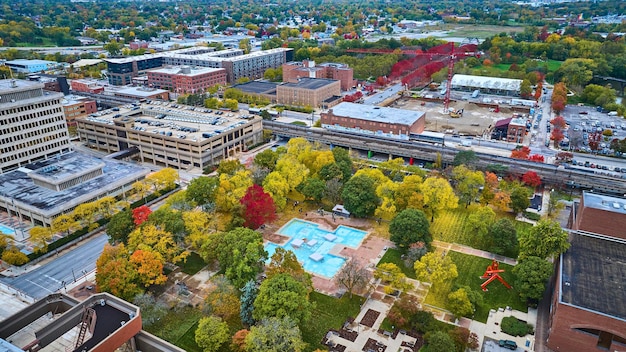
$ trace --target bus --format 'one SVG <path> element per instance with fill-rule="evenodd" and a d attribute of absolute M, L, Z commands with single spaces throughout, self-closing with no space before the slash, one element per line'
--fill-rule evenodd
<path fill-rule="evenodd" d="M 445 134 L 436 132 L 424 131 L 424 132 L 417 134 L 411 133 L 410 136 L 410 140 L 434 144 L 442 144 L 442 146 L 445 142 Z"/>

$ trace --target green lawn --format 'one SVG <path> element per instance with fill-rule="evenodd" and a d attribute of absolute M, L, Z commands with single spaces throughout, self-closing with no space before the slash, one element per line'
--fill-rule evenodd
<path fill-rule="evenodd" d="M 407 267 L 404 262 L 401 258 L 403 251 L 399 250 L 400 249 L 389 248 L 383 256 L 379 262 L 378 265 L 385 263 L 392 263 L 397 265 L 408 278 L 416 279 L 416 275 L 413 267 Z"/>
<path fill-rule="evenodd" d="M 468 208 L 460 207 L 447 211 L 442 212 L 437 215 L 433 223 L 431 223 L 430 230 L 434 239 L 446 242 L 461 244 L 484 250 L 490 250 L 487 248 L 481 248 L 480 243 L 476 243 L 474 237 L 470 234 L 466 228 L 467 218 L 471 212 L 479 206 L 478 204 L 471 204 Z M 496 219 L 507 218 L 512 221 L 518 233 L 527 231 L 532 225 L 525 222 L 516 221 L 512 213 L 496 211 Z"/>
<path fill-rule="evenodd" d="M 206 264 L 200 255 L 195 252 L 191 252 L 191 254 L 187 257 L 185 262 L 180 262 L 176 264 L 180 267 L 182 272 L 192 276 L 204 268 Z"/>
<path fill-rule="evenodd" d="M 426 304 L 446 308 L 447 294 L 457 286 L 468 286 L 477 291 L 481 292 L 484 300 L 483 305 L 477 307 L 475 314 L 475 319 L 482 322 L 486 322 L 490 309 L 496 309 L 508 306 L 520 311 L 527 312 L 527 305 L 520 299 L 517 291 L 513 288 L 509 290 L 504 287 L 499 281 L 495 281 L 489 284 L 487 292 L 482 292 L 480 285 L 485 281 L 479 278 L 491 262 L 491 260 L 451 251 L 448 254 L 456 264 L 459 276 L 455 279 L 446 287 L 442 287 L 436 292 L 431 289 L 425 300 Z M 515 277 L 512 272 L 512 266 L 501 264 L 500 268 L 506 270 L 501 276 L 510 284 L 513 285 Z"/>
<path fill-rule="evenodd" d="M 340 329 L 348 317 L 356 318 L 360 310 L 360 305 L 364 300 L 361 296 L 354 295 L 351 300 L 348 294 L 339 299 L 316 292 L 310 293 L 310 301 L 315 304 L 315 308 L 312 312 L 312 317 L 308 323 L 302 329 L 303 340 L 308 343 L 308 351 L 312 351 L 325 348 L 321 343 L 322 339 L 330 328 Z"/>
<path fill-rule="evenodd" d="M 492 66 L 492 67 L 501 71 L 508 71 L 511 65 L 512 64 L 508 64 L 500 63 L 501 64 L 496 64 Z"/>
<path fill-rule="evenodd" d="M 551 72 L 558 70 L 563 63 L 563 61 L 558 61 L 550 59 L 549 59 L 547 63 L 548 63 L 548 71 Z"/>
<path fill-rule="evenodd" d="M 186 307 L 179 310 L 171 310 L 166 317 L 154 324 L 145 328 L 145 330 L 167 341 L 184 349 L 189 352 L 202 352 L 202 350 L 195 342 L 195 332 L 198 322 L 202 316 L 202 312 L 198 309 Z"/>

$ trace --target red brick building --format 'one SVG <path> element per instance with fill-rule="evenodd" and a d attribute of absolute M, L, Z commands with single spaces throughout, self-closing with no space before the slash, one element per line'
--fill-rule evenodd
<path fill-rule="evenodd" d="M 73 91 L 90 93 L 95 94 L 99 94 L 104 92 L 104 87 L 93 81 L 76 79 L 70 82 L 70 86 Z"/>
<path fill-rule="evenodd" d="M 418 134 L 424 131 L 426 117 L 424 112 L 359 104 L 346 102 L 342 102 L 326 112 L 321 113 L 321 119 L 322 127 L 335 130 L 382 136 L 408 140 L 410 134 Z"/>
<path fill-rule="evenodd" d="M 341 93 L 340 82 L 336 80 L 312 78 L 302 78 L 297 81 L 292 83 L 284 83 L 276 87 L 276 101 L 280 104 L 299 106 L 309 106 L 315 108 L 321 107 L 325 101 L 333 97 L 340 97 Z"/>
<path fill-rule="evenodd" d="M 148 85 L 151 87 L 171 90 L 177 93 L 199 93 L 203 92 L 210 87 L 217 85 L 226 85 L 227 79 L 226 69 L 222 68 L 196 67 L 183 66 L 181 67 L 172 67 L 156 69 L 147 71 L 148 81 Z"/>
<path fill-rule="evenodd" d="M 550 309 L 548 347 L 555 351 L 574 351 L 578 352 L 597 351 L 626 351 L 626 289 L 623 285 L 626 281 L 626 242 L 623 228 L 626 223 L 626 199 L 587 192 L 584 192 L 580 203 L 572 207 L 569 226 L 573 230 L 570 234 L 570 249 L 560 256 L 557 266 L 556 282 Z"/>
<path fill-rule="evenodd" d="M 314 61 L 306 60 L 300 62 L 290 62 L 283 64 L 283 82 L 296 82 L 301 78 L 321 78 L 339 80 L 341 83 L 341 90 L 349 90 L 355 85 L 355 81 L 353 77 L 353 69 L 348 66 L 349 65 L 338 63 L 324 63 L 316 65 Z"/>
<path fill-rule="evenodd" d="M 96 101 L 84 97 L 74 96 L 66 96 L 62 102 L 65 116 L 67 122 L 70 127 L 76 125 L 75 119 L 81 117 L 97 112 L 97 108 Z"/>

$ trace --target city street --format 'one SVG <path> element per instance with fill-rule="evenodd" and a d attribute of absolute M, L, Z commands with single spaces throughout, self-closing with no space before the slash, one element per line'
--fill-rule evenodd
<path fill-rule="evenodd" d="M 102 252 L 104 246 L 107 241 L 107 235 L 103 233 L 95 236 L 87 242 L 73 249 L 62 254 L 50 261 L 28 272 L 15 277 L 1 277 L 0 281 L 14 288 L 35 299 L 39 299 L 57 291 L 63 288 L 64 283 L 67 285 L 79 281 L 85 277 L 87 273 L 94 271 L 96 267 L 96 261 Z M 23 270 L 20 267 L 13 270 Z"/>

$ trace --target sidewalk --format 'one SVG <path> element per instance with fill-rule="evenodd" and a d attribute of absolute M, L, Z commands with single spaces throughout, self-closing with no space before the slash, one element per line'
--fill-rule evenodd
<path fill-rule="evenodd" d="M 439 248 L 450 250 L 466 254 L 499 261 L 511 265 L 517 265 L 517 259 L 509 258 L 504 256 L 481 250 L 477 249 L 467 246 L 454 243 L 450 243 L 434 240 L 433 245 Z"/>

